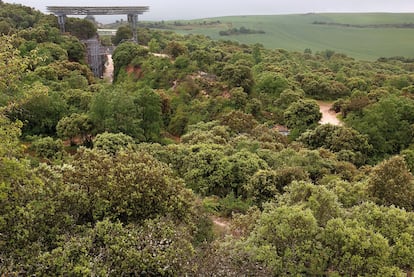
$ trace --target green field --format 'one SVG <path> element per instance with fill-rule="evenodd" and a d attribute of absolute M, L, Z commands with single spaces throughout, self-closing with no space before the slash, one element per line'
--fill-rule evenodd
<path fill-rule="evenodd" d="M 280 48 L 302 52 L 305 48 L 310 48 L 314 53 L 328 49 L 343 53 L 358 59 L 369 60 L 375 60 L 380 57 L 402 56 L 414 59 L 414 28 L 406 28 L 384 27 L 384 24 L 414 24 L 414 14 L 369 13 L 359 14 L 339 14 L 331 13 L 329 14 L 275 15 L 255 16 L 236 16 L 202 19 L 190 21 L 179 21 L 191 25 L 191 31 L 178 28 L 174 31 L 184 34 L 203 34 L 215 39 L 235 40 L 241 43 L 249 44 L 260 43 L 269 48 Z M 225 36 L 220 36 L 219 31 L 226 30 L 227 26 L 238 28 L 242 26 L 249 29 L 265 31 L 265 34 L 256 34 Z M 202 25 L 190 24 L 194 22 L 209 22 L 218 20 L 222 23 L 215 26 L 202 27 Z M 380 25 L 376 28 L 370 27 L 361 28 L 340 26 L 339 24 L 364 25 Z M 313 24 L 315 21 L 333 23 L 338 25 L 327 25 Z"/>

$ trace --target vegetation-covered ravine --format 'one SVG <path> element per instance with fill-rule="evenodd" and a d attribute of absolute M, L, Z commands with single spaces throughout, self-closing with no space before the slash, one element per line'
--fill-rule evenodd
<path fill-rule="evenodd" d="M 414 62 L 403 58 L 385 58 L 371 62 L 357 60 L 330 50 L 315 53 L 263 48 L 259 43 L 251 46 L 229 41 L 216 41 L 200 35 L 179 35 L 172 32 L 139 29 L 139 45 L 128 41 L 130 33 L 121 28 L 116 38 L 123 38 L 112 55 L 114 66 L 113 83 L 94 78 L 84 59 L 85 48 L 81 40 L 94 35 L 96 28 L 93 22 L 82 19 L 68 19 L 67 33 L 61 35 L 55 17 L 18 5 L 0 3 L 0 276 L 405 276 L 414 270 Z M 338 125 L 318 123 L 322 117 L 318 101 L 329 103 L 342 122 Z"/>

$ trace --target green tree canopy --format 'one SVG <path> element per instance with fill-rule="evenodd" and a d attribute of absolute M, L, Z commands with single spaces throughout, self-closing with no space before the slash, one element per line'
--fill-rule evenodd
<path fill-rule="evenodd" d="M 395 156 L 387 160 L 386 160 L 374 167 L 370 176 L 368 184 L 368 190 L 370 194 L 375 200 L 377 203 L 390 206 L 393 205 L 412 211 L 414 203 L 414 177 L 409 171 L 403 157 L 399 156 Z"/>
<path fill-rule="evenodd" d="M 5 104 L 7 97 L 5 100 L 6 95 L 11 96 L 15 93 L 22 79 L 25 72 L 28 67 L 28 59 L 20 57 L 20 51 L 13 45 L 17 37 L 2 35 L 0 37 L 0 98 L 1 104 Z"/>
<path fill-rule="evenodd" d="M 113 58 L 114 66 L 114 71 L 113 75 L 114 77 L 114 81 L 116 81 L 119 74 L 121 70 L 122 69 L 129 65 L 136 57 L 146 57 L 148 53 L 148 49 L 146 49 L 142 47 L 137 44 L 130 42 L 125 42 L 118 46 L 114 52 L 112 58 Z"/>
<path fill-rule="evenodd" d="M 132 30 L 131 30 L 130 26 L 126 25 L 123 25 L 118 28 L 114 37 L 112 37 L 112 43 L 115 45 L 117 45 L 124 41 L 131 40 L 133 36 Z"/>
<path fill-rule="evenodd" d="M 285 122 L 288 127 L 295 130 L 296 132 L 301 133 L 310 128 L 316 127 L 316 126 L 322 117 L 318 104 L 312 100 L 299 100 L 299 101 L 292 103 L 284 113 Z"/>
<path fill-rule="evenodd" d="M 94 23 L 88 20 L 70 17 L 65 20 L 65 29 L 73 35 L 79 39 L 84 40 L 89 39 L 96 35 L 97 29 Z"/>
<path fill-rule="evenodd" d="M 133 149 L 135 145 L 134 139 L 131 137 L 122 133 L 113 133 L 103 132 L 105 133 L 98 134 L 94 140 L 93 143 L 93 147 L 96 149 L 102 150 L 106 152 L 111 154 L 115 154 L 121 151 L 125 151 Z"/>
<path fill-rule="evenodd" d="M 275 96 L 279 96 L 282 91 L 289 88 L 289 83 L 287 79 L 279 74 L 277 74 L 273 72 L 264 72 L 259 75 L 258 75 L 256 79 L 257 79 L 255 89 L 256 87 L 257 92 L 261 93 L 270 94 Z"/>
<path fill-rule="evenodd" d="M 387 272 L 394 271 L 391 267 L 389 262 L 390 254 L 390 249 L 387 240 L 381 235 L 369 229 L 355 225 L 351 222 L 340 219 L 333 219 L 328 222 L 323 234 L 323 242 L 326 248 L 328 257 L 328 269 L 340 275 L 344 275 L 353 276 L 361 274 L 385 275 L 394 276 Z"/>
<path fill-rule="evenodd" d="M 254 83 L 254 80 L 252 75 L 251 68 L 246 65 L 240 64 L 241 63 L 238 63 L 234 64 L 227 64 L 225 65 L 221 74 L 221 79 L 226 82 L 228 83 L 228 84 L 231 88 L 238 87 L 242 87 L 246 93 L 252 92 L 251 91 L 252 87 Z"/>
<path fill-rule="evenodd" d="M 368 137 L 351 128 L 343 126 L 336 126 L 329 124 L 325 124 L 317 127 L 313 130 L 306 131 L 297 139 L 311 149 L 322 147 L 337 153 L 342 153 L 347 150 L 351 151 L 356 155 L 350 161 L 360 165 L 364 164 L 372 150 L 372 146 L 368 142 Z"/>
<path fill-rule="evenodd" d="M 373 147 L 373 152 L 376 158 L 378 159 L 390 154 L 396 154 L 408 146 L 412 141 L 412 130 L 411 126 L 414 122 L 414 102 L 410 99 L 393 95 L 380 98 L 380 101 L 365 108 L 361 116 L 352 113 L 348 115 L 345 121 L 352 127 L 360 132 L 360 133 L 368 135 L 369 142 Z"/>
<path fill-rule="evenodd" d="M 116 133 L 121 132 L 134 138 L 140 141 L 158 141 L 160 137 L 161 126 L 163 126 L 161 114 L 161 98 L 151 90 L 147 88 L 141 89 L 134 89 L 128 92 L 126 87 L 119 86 L 112 89 L 107 89 L 95 95 L 91 101 L 90 116 L 96 127 L 96 132 L 99 133 L 106 131 Z"/>
<path fill-rule="evenodd" d="M 323 273 L 326 256 L 322 251 L 322 247 L 316 239 L 317 235 L 320 231 L 317 222 L 312 213 L 309 209 L 303 209 L 297 206 L 288 207 L 283 205 L 282 207 L 271 207 L 263 212 L 249 240 L 249 244 L 253 247 L 259 261 L 263 261 L 271 269 L 273 274 L 279 276 L 288 276 L 292 274 L 318 275 Z"/>
<path fill-rule="evenodd" d="M 80 114 L 74 113 L 69 116 L 62 118 L 58 123 L 56 127 L 57 133 L 61 138 L 65 139 L 69 139 L 73 146 L 76 142 L 74 141 L 75 137 L 79 136 L 81 142 L 91 143 L 91 137 L 93 129 L 93 125 L 91 120 L 87 114 Z"/>
<path fill-rule="evenodd" d="M 87 205 L 83 211 L 85 220 L 100 220 L 106 217 L 125 222 L 138 222 L 159 216 L 170 216 L 175 219 L 184 218 L 189 215 L 189 208 L 191 204 L 191 194 L 185 189 L 182 181 L 174 176 L 168 166 L 158 161 L 148 154 L 143 152 L 125 152 L 114 155 L 98 150 L 80 149 L 75 156 L 71 166 L 63 169 L 64 182 L 75 185 L 82 191 L 87 194 L 88 200 Z"/>

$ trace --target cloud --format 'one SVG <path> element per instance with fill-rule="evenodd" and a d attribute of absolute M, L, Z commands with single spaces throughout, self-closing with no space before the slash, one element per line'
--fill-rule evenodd
<path fill-rule="evenodd" d="M 141 19 L 148 20 L 160 20 L 201 18 L 231 15 L 266 14 L 279 14 L 296 13 L 319 12 L 414 12 L 414 6 L 411 0 L 396 0 L 392 1 L 386 0 L 315 0 L 312 1 L 306 0 L 260 0 L 250 1 L 228 0 L 225 1 L 221 0 L 197 1 L 183 0 L 167 1 L 163 0 L 149 0 L 136 2 L 136 0 L 123 0 L 121 6 L 150 6 L 150 11 L 140 17 Z M 7 0 L 4 2 L 14 2 L 23 4 L 29 6 L 33 6 L 43 12 L 47 12 L 46 7 L 55 5 L 60 6 L 66 5 L 69 6 L 83 5 L 94 6 L 114 6 L 114 0 L 88 0 L 86 5 L 83 0 L 41 0 L 37 1 L 29 0 Z"/>

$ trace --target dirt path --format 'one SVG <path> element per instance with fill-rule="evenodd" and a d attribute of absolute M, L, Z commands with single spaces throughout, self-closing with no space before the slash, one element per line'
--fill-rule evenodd
<path fill-rule="evenodd" d="M 223 236 L 230 234 L 230 223 L 228 219 L 223 218 L 215 216 L 212 216 L 210 217 L 213 223 L 213 231 L 216 235 Z"/>
<path fill-rule="evenodd" d="M 318 104 L 320 108 L 320 110 L 322 114 L 322 118 L 320 121 L 321 124 L 326 124 L 330 123 L 330 124 L 339 126 L 343 124 L 342 123 L 337 117 L 338 114 L 331 110 L 330 110 L 332 106 L 332 103 L 326 102 L 318 101 Z"/>
<path fill-rule="evenodd" d="M 224 220 L 223 218 L 213 217 L 212 216 L 212 220 L 214 224 L 222 228 L 229 229 L 229 222 Z"/>
<path fill-rule="evenodd" d="M 103 74 L 104 80 L 107 80 L 112 83 L 113 81 L 113 75 L 114 67 L 113 63 L 112 56 L 111 54 L 107 54 L 107 62 L 105 64 L 105 69 Z"/>

